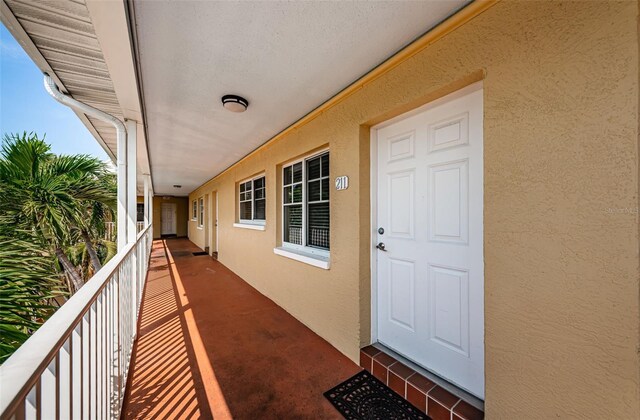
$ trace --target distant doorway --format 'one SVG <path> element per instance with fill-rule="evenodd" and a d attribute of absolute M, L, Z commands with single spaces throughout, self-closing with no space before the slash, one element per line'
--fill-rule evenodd
<path fill-rule="evenodd" d="M 213 257 L 217 257 L 217 252 L 218 236 L 217 229 L 218 213 L 218 209 L 217 192 L 213 191 L 209 196 L 209 204 L 208 221 L 207 225 L 209 226 L 208 233 L 208 238 L 209 254 L 213 256 Z"/>
<path fill-rule="evenodd" d="M 177 235 L 176 222 L 177 217 L 176 214 L 176 203 L 162 203 L 161 222 L 161 235 Z"/>

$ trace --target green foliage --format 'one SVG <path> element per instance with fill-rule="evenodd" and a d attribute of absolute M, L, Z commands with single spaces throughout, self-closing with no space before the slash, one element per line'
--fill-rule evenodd
<path fill-rule="evenodd" d="M 64 284 L 56 273 L 52 258 L 44 256 L 38 247 L 23 241 L 12 238 L 0 237 L 0 363 L 10 356 L 39 326 L 53 312 L 55 299 L 64 297 L 66 288 Z"/>
<path fill-rule="evenodd" d="M 67 248 L 67 254 L 70 260 L 79 270 L 83 278 L 87 279 L 91 278 L 96 271 L 94 267 L 91 265 L 89 252 L 85 242 L 78 242 Z M 117 251 L 117 243 L 103 239 L 98 239 L 93 241 L 93 245 L 102 264 L 104 264 L 116 255 Z"/>
<path fill-rule="evenodd" d="M 0 193 L 3 199 L 0 203 L 1 222 L 7 227 L 27 228 L 40 242 L 63 246 L 68 245 L 71 240 L 72 229 L 80 224 L 85 223 L 86 212 L 81 211 L 81 206 L 95 201 L 113 205 L 115 196 L 103 188 L 104 182 L 100 178 L 109 176 L 105 164 L 96 158 L 87 155 L 57 156 L 50 152 L 50 146 L 32 134 L 23 133 L 22 135 L 5 136 L 0 151 Z"/>
<path fill-rule="evenodd" d="M 53 303 L 73 294 L 105 262 L 115 254 L 115 244 L 104 240 L 104 218 L 112 218 L 116 202 L 116 178 L 99 159 L 86 155 L 55 155 L 48 144 L 34 134 L 25 133 L 18 135 L 5 135 L 0 151 L 0 332 L 0 361 L 7 357 L 53 312 Z M 95 258 L 91 264 L 89 255 L 92 251 Z"/>

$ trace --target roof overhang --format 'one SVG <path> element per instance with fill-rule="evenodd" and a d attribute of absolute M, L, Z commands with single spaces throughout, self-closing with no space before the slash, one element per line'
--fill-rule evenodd
<path fill-rule="evenodd" d="M 14 0 L 0 0 L 0 10 L 2 21 L 40 70 L 52 77 L 62 92 L 70 95 L 76 99 L 110 114 L 122 120 L 130 119 L 138 122 L 137 136 L 138 156 L 138 189 L 142 191 L 143 175 L 151 173 L 141 107 L 124 2 L 87 1 L 25 2 Z M 116 130 L 110 125 L 73 109 L 75 113 L 114 163 L 117 155 Z"/>

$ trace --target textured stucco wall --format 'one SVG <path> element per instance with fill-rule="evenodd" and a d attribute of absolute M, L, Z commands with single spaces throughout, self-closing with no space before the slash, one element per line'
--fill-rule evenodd
<path fill-rule="evenodd" d="M 187 223 L 188 211 L 189 209 L 187 197 L 173 197 L 153 196 L 153 228 L 154 238 L 156 239 L 161 237 L 161 229 L 162 203 L 176 203 L 176 211 L 177 215 L 176 228 L 177 236 L 180 237 L 188 236 Z"/>
<path fill-rule="evenodd" d="M 488 419 L 539 418 L 640 418 L 638 215 L 638 2 L 521 2 L 503 1 L 363 88 L 301 128 L 276 141 L 194 192 L 192 197 L 217 189 L 219 196 L 219 257 L 223 263 L 356 361 L 359 346 L 369 340 L 369 126 L 476 80 L 484 79 L 485 235 L 485 280 L 486 414 Z M 327 144 L 331 151 L 331 177 L 348 174 L 351 184 L 347 191 L 331 192 L 331 271 L 322 270 L 272 254 L 279 236 L 277 164 Z M 267 226 L 264 232 L 234 228 L 235 182 L 261 170 L 267 173 Z"/>

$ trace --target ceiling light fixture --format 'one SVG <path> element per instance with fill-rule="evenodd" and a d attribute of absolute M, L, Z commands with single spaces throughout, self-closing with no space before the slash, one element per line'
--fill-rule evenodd
<path fill-rule="evenodd" d="M 239 96 L 235 95 L 224 95 L 221 99 L 224 108 L 232 112 L 240 113 L 246 111 L 249 104 L 247 100 Z"/>

